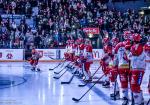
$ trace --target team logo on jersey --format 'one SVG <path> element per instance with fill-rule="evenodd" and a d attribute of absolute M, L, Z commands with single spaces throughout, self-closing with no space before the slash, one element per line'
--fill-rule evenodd
<path fill-rule="evenodd" d="M 131 84 L 136 84 L 137 82 L 136 80 L 135 82 L 136 75 L 133 75 L 131 79 Z"/>
<path fill-rule="evenodd" d="M 138 84 L 140 85 L 142 81 L 143 73 L 141 71 L 138 78 Z"/>
<path fill-rule="evenodd" d="M 126 79 L 124 75 L 121 75 L 120 77 L 121 81 L 126 81 Z"/>

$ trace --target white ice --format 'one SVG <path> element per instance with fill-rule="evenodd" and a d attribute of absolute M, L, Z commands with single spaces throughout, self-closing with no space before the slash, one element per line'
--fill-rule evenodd
<path fill-rule="evenodd" d="M 48 70 L 50 68 L 54 68 L 58 63 L 59 62 L 53 63 L 41 63 L 39 64 L 42 71 L 41 73 L 37 72 L 32 72 L 29 64 L 24 62 L 20 63 L 11 62 L 3 63 L 1 61 L 0 66 L 0 79 L 3 78 L 15 81 L 15 87 L 14 85 L 10 86 L 0 86 L 0 105 L 121 105 L 122 101 L 120 100 L 116 101 L 110 100 L 109 95 L 109 89 L 105 89 L 99 84 L 96 85 L 81 101 L 77 103 L 73 101 L 72 102 L 72 97 L 78 98 L 87 91 L 92 84 L 85 87 L 78 87 L 79 84 L 82 84 L 81 80 L 74 78 L 70 85 L 66 85 L 68 84 L 62 85 L 61 86 L 61 81 L 67 81 L 70 77 L 71 75 L 68 71 L 61 79 L 57 80 L 56 80 L 52 77 L 55 76 L 53 72 Z M 142 88 L 144 92 L 144 97 L 146 103 L 150 97 L 147 90 L 147 85 L 149 78 L 150 73 L 150 69 L 147 68 L 143 81 L 142 86 Z M 94 63 L 91 68 L 92 73 L 99 67 L 98 63 Z M 103 74 L 100 70 L 96 76 L 98 77 L 102 75 Z M 61 70 L 61 68 L 58 68 L 54 70 L 57 71 Z"/>

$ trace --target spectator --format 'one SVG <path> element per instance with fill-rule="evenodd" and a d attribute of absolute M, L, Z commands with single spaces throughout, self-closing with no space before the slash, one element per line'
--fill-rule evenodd
<path fill-rule="evenodd" d="M 41 48 L 42 39 L 41 38 L 37 33 L 34 39 L 34 44 L 36 48 Z"/>
<path fill-rule="evenodd" d="M 150 33 L 150 19 L 145 20 L 142 16 L 138 15 L 135 11 L 131 10 L 127 10 L 126 12 L 122 13 L 114 9 L 115 10 L 108 10 L 106 4 L 108 0 L 56 0 L 48 0 L 48 2 L 41 0 L 3 0 L 3 4 L 0 3 L 3 7 L 3 13 L 8 13 L 8 14 L 12 13 L 15 14 L 26 15 L 26 17 L 30 19 L 31 16 L 34 16 L 34 28 L 36 32 L 36 34 L 29 29 L 30 24 L 26 23 L 26 19 L 22 19 L 19 24 L 19 26 L 14 20 L 11 24 L 9 19 L 4 20 L 0 18 L 1 25 L 0 26 L 0 40 L 3 40 L 4 43 L 7 43 L 5 47 L 9 47 L 22 48 L 26 48 L 31 46 L 36 45 L 36 48 L 40 48 L 59 47 L 63 45 L 65 45 L 67 38 L 71 38 L 72 36 L 75 40 L 79 37 L 86 37 L 85 33 L 82 30 L 82 28 L 87 27 L 99 27 L 101 31 L 101 35 L 105 38 L 105 35 L 112 37 L 113 36 L 120 36 L 120 38 L 124 30 L 128 30 L 135 31 L 142 34 L 143 35 L 149 35 Z M 7 41 L 2 38 L 2 37 L 4 33 L 10 33 L 8 34 L 7 35 Z M 36 10 L 36 14 L 35 11 L 32 15 L 32 10 Z M 8 45 L 8 42 L 10 42 L 10 45 Z M 114 2 L 118 0 L 113 0 Z"/>

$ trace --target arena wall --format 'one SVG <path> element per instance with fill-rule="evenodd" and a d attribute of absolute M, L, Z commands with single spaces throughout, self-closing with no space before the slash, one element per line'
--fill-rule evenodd
<path fill-rule="evenodd" d="M 24 49 L 0 49 L 0 62 L 24 62 L 29 60 L 30 58 L 25 59 L 26 54 Z M 63 61 L 65 49 L 35 49 L 40 53 L 41 57 L 39 61 L 42 62 L 54 62 Z M 97 61 L 101 59 L 102 58 L 103 50 L 101 49 L 93 49 L 93 55 L 94 61 Z M 145 60 L 148 62 L 150 62 L 150 60 L 148 59 Z"/>

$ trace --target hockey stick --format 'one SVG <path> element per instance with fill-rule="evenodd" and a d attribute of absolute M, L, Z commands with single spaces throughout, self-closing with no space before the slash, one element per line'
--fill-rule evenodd
<path fill-rule="evenodd" d="M 73 73 L 73 74 L 69 81 L 65 82 L 61 82 L 61 84 L 70 84 L 73 79 L 75 75 L 75 73 Z M 75 63 L 75 62 L 74 61 L 74 63 Z"/>
<path fill-rule="evenodd" d="M 60 62 L 57 66 L 51 69 L 52 68 L 48 69 L 51 71 L 57 68 L 62 64 L 63 64 L 63 66 L 66 61 L 66 58 L 64 62 Z"/>
<path fill-rule="evenodd" d="M 66 61 L 68 60 L 64 59 L 66 60 L 62 63 L 61 68 L 64 66 L 65 62 Z"/>
<path fill-rule="evenodd" d="M 149 79 L 148 88 L 150 92 L 150 77 L 149 75 Z M 149 105 L 150 101 L 150 99 L 149 99 L 146 105 Z"/>
<path fill-rule="evenodd" d="M 59 63 L 56 67 L 48 69 L 51 71 L 55 69 L 61 65 L 61 63 Z"/>
<path fill-rule="evenodd" d="M 131 92 L 131 103 L 132 101 L 131 105 L 135 105 L 134 99 L 133 92 Z"/>
<path fill-rule="evenodd" d="M 116 96 L 117 98 L 117 92 L 116 94 L 117 86 L 117 78 L 119 74 L 118 67 L 117 68 L 117 75 L 115 77 L 115 82 L 114 93 L 114 97 L 111 98 L 115 101 L 117 100 Z M 119 75 L 120 81 L 121 79 Z M 120 97 L 119 96 L 119 98 L 120 98 Z"/>
<path fill-rule="evenodd" d="M 134 96 L 133 97 L 133 92 L 131 90 L 131 105 L 135 105 Z M 129 59 L 129 69 L 131 66 L 131 61 Z M 131 73 L 130 76 L 130 80 L 131 82 L 132 75 Z M 131 86 L 131 85 L 130 84 L 130 86 Z"/>
<path fill-rule="evenodd" d="M 146 105 L 149 105 L 150 101 L 150 99 L 149 99 Z"/>
<path fill-rule="evenodd" d="M 54 72 L 54 74 L 58 74 L 62 72 L 66 67 L 63 68 L 63 69 L 58 72 Z"/>
<path fill-rule="evenodd" d="M 117 75 L 115 78 L 115 84 L 114 91 L 114 95 L 113 100 L 116 101 L 117 100 L 116 96 L 117 96 L 116 90 L 117 86 L 116 88 L 117 84 Z"/>
<path fill-rule="evenodd" d="M 63 74 L 58 77 L 52 77 L 55 79 L 59 79 L 68 71 L 66 70 Z"/>
<path fill-rule="evenodd" d="M 38 70 L 31 70 L 32 72 L 36 72 L 40 73 L 44 71 Z"/>
<path fill-rule="evenodd" d="M 56 58 L 57 59 L 50 57 L 52 56 L 48 56 L 50 59 L 55 60 L 59 60 Z M 63 56 L 62 61 L 64 58 Z"/>
<path fill-rule="evenodd" d="M 53 60 L 57 60 L 58 59 L 51 58 L 53 57 L 48 56 L 49 58 Z"/>
<path fill-rule="evenodd" d="M 116 88 L 117 80 L 115 80 L 115 84 L 114 93 L 114 100 L 116 100 Z M 116 79 L 117 79 L 117 78 L 116 77 Z"/>
<path fill-rule="evenodd" d="M 97 73 L 101 66 L 101 64 L 91 77 L 92 79 L 96 73 Z M 77 85 L 80 87 L 83 87 L 87 85 L 89 83 L 87 82 L 84 84 Z"/>
<path fill-rule="evenodd" d="M 61 84 L 70 84 L 73 79 L 75 75 L 74 73 L 68 82 L 61 82 Z"/>
<path fill-rule="evenodd" d="M 76 102 L 80 101 L 91 89 L 98 83 L 95 83 L 82 95 L 79 99 L 75 98 L 73 98 L 71 99 Z M 105 74 L 104 74 L 96 81 L 99 82 L 101 79 Z"/>
<path fill-rule="evenodd" d="M 70 62 L 70 63 L 66 65 L 63 69 L 58 72 L 54 72 L 55 74 L 59 74 L 60 73 L 71 63 L 73 62 Z"/>

